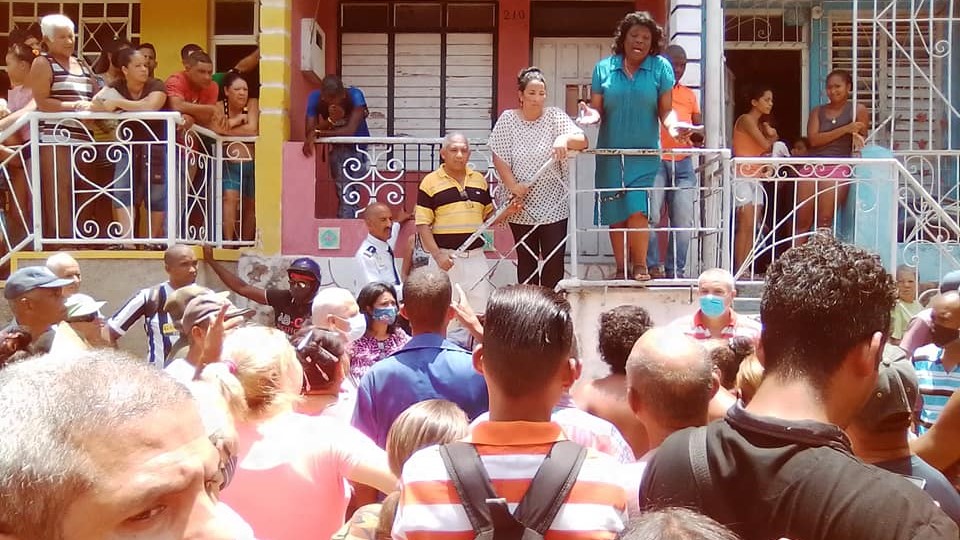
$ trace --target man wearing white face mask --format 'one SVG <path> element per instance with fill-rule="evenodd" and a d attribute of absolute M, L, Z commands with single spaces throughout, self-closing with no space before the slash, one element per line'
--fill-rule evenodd
<path fill-rule="evenodd" d="M 315 327 L 339 332 L 344 340 L 351 343 L 361 338 L 366 330 L 366 320 L 359 307 L 352 293 L 345 289 L 332 287 L 319 290 L 312 301 L 312 322 Z"/>
<path fill-rule="evenodd" d="M 748 337 L 756 343 L 760 336 L 761 325 L 753 319 L 738 314 L 732 309 L 733 301 L 736 296 L 735 282 L 733 276 L 726 270 L 717 268 L 704 271 L 698 279 L 699 309 L 692 315 L 682 317 L 672 322 L 671 326 L 698 340 L 729 339 L 738 336 Z"/>

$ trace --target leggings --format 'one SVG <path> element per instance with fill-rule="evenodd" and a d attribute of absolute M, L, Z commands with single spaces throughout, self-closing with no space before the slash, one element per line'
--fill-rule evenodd
<path fill-rule="evenodd" d="M 553 290 L 559 281 L 563 278 L 564 270 L 565 245 L 558 248 L 565 240 L 567 235 L 567 218 L 554 223 L 535 225 L 525 225 L 510 223 L 512 233 L 517 244 L 518 283 L 524 284 L 539 285 Z M 544 263 L 541 271 L 537 272 L 539 260 L 549 256 Z M 521 240 L 530 233 L 522 243 Z"/>

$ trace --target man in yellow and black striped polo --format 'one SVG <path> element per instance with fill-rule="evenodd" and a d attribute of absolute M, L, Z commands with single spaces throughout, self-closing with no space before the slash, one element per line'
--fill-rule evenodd
<path fill-rule="evenodd" d="M 450 133 L 445 137 L 441 149 L 442 165 L 423 179 L 419 186 L 415 215 L 417 230 L 424 248 L 432 255 L 432 262 L 447 272 L 452 283 L 461 285 L 471 305 L 477 313 L 483 313 L 491 290 L 490 284 L 487 278 L 488 266 L 483 250 L 484 242 L 481 237 L 474 242 L 464 256 L 455 259 L 451 256 L 483 223 L 494 210 L 492 199 L 486 182 L 482 174 L 469 167 L 470 145 L 465 136 L 459 133 Z"/>

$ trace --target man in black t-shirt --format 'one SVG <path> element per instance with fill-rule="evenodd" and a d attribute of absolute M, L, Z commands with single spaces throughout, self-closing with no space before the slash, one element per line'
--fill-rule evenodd
<path fill-rule="evenodd" d="M 236 293 L 260 304 L 268 305 L 274 309 L 275 326 L 289 336 L 293 336 L 305 322 L 310 322 L 312 301 L 321 284 L 322 274 L 320 267 L 314 260 L 304 257 L 294 260 L 287 270 L 290 289 L 267 288 L 263 289 L 250 285 L 225 268 L 213 258 L 212 246 L 203 246 L 204 260 L 214 271 L 227 287 Z"/>
<path fill-rule="evenodd" d="M 877 256 L 827 236 L 816 236 L 807 244 L 788 250 L 768 268 L 761 306 L 762 329 L 758 354 L 766 369 L 763 381 L 747 407 L 733 406 L 724 418 L 705 427 L 684 429 L 668 437 L 646 469 L 640 490 L 640 507 L 645 510 L 677 506 L 694 508 L 731 528 L 745 540 L 788 538 L 797 540 L 958 539 L 958 527 L 923 491 L 902 477 L 864 463 L 855 456 L 844 429 L 873 394 L 896 293 L 894 283 Z"/>

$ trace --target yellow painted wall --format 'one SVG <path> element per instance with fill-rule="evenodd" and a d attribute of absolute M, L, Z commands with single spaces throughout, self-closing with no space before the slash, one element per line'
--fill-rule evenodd
<path fill-rule="evenodd" d="M 262 251 L 268 255 L 279 254 L 281 249 L 281 193 L 283 170 L 283 143 L 289 139 L 289 92 L 291 77 L 291 0 L 274 0 L 261 3 L 260 18 L 261 24 L 260 47 L 261 54 L 260 135 L 256 145 L 256 218 L 261 235 Z"/>
<path fill-rule="evenodd" d="M 181 47 L 188 43 L 195 43 L 209 50 L 210 16 L 209 3 L 205 0 L 146 0 L 141 3 L 141 42 L 149 42 L 154 44 L 157 50 L 158 59 L 157 78 L 164 79 L 171 74 L 183 69 L 180 54 Z"/>

